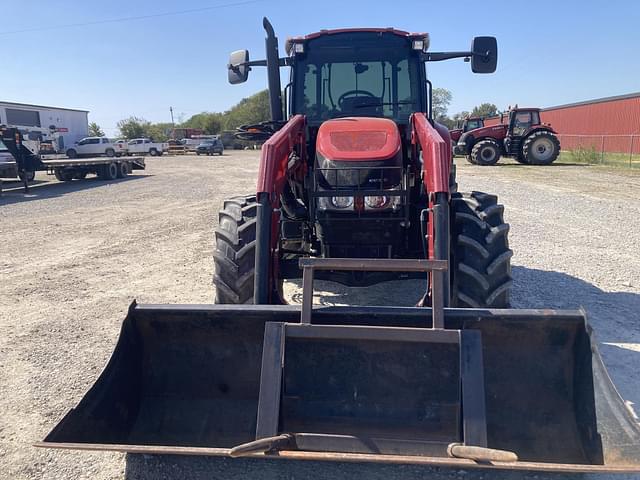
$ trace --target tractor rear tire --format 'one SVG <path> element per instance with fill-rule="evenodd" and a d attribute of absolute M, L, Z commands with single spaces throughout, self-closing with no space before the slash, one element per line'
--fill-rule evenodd
<path fill-rule="evenodd" d="M 451 201 L 451 223 L 452 233 L 451 242 L 452 287 L 451 292 L 452 306 L 468 308 L 508 308 L 510 304 L 509 299 L 512 282 L 510 261 L 512 254 L 508 244 L 509 225 L 503 222 L 504 207 L 497 203 L 497 196 L 479 192 L 453 194 Z"/>
<path fill-rule="evenodd" d="M 213 254 L 214 266 L 213 283 L 215 287 L 215 304 L 253 304 L 255 261 L 257 204 L 255 195 L 234 197 L 225 201 L 223 208 L 219 213 L 219 223 L 215 230 L 216 246 Z"/>
<path fill-rule="evenodd" d="M 486 139 L 478 142 L 473 146 L 471 153 L 472 163 L 483 166 L 495 165 L 500 158 L 501 152 L 499 144 L 495 140 Z"/>
<path fill-rule="evenodd" d="M 556 135 L 549 131 L 542 130 L 534 132 L 525 139 L 523 143 L 522 154 L 527 163 L 533 165 L 548 165 L 552 163 L 558 158 L 560 151 L 560 143 Z"/>

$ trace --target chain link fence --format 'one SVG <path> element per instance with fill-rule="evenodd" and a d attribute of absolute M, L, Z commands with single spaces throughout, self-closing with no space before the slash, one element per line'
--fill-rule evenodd
<path fill-rule="evenodd" d="M 628 135 L 586 135 L 558 134 L 561 145 L 561 160 L 567 162 L 594 164 L 602 164 L 640 168 L 640 134 Z"/>

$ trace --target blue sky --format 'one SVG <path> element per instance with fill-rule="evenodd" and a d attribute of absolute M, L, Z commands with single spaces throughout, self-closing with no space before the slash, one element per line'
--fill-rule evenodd
<path fill-rule="evenodd" d="M 202 111 L 222 111 L 267 85 L 264 69 L 254 69 L 247 83 L 236 87 L 226 84 L 226 65 L 230 51 L 248 47 L 254 60 L 264 55 L 264 34 L 260 23 L 264 14 L 271 19 L 282 47 L 286 38 L 327 28 L 366 26 L 391 26 L 405 30 L 430 32 L 432 51 L 467 49 L 474 35 L 495 35 L 499 44 L 498 71 L 493 75 L 473 75 L 468 65 L 459 60 L 429 64 L 429 75 L 435 86 L 449 89 L 454 97 L 448 113 L 452 114 L 486 101 L 503 108 L 510 104 L 545 106 L 640 91 L 640 1 L 587 2 L 555 0 L 525 1 L 450 2 L 416 1 L 394 2 L 353 1 L 289 2 L 278 0 L 185 0 L 181 2 L 162 0 L 122 1 L 20 0 L 3 4 L 0 38 L 6 52 L 0 76 L 0 100 L 89 109 L 91 121 L 97 121 L 109 135 L 115 135 L 117 121 L 133 114 L 151 121 L 170 121 L 169 106 L 173 106 L 177 120 Z"/>

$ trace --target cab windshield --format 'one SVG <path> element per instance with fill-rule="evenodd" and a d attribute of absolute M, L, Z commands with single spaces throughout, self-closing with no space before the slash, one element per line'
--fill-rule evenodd
<path fill-rule="evenodd" d="M 468 131 L 483 127 L 483 121 L 481 120 L 469 120 L 467 123 L 466 127 L 466 131 Z"/>
<path fill-rule="evenodd" d="M 396 35 L 367 33 L 350 33 L 351 40 L 336 42 L 335 35 L 320 38 L 307 43 L 309 52 L 297 59 L 294 70 L 296 88 L 294 105 L 295 113 L 305 113 L 309 122 L 322 121 L 331 118 L 351 116 L 370 116 L 391 118 L 400 123 L 406 123 L 411 113 L 424 110 L 420 106 L 421 91 L 418 55 L 410 49 L 410 42 Z"/>

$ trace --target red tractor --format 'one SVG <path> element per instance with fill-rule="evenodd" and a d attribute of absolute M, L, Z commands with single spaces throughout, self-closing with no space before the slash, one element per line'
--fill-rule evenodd
<path fill-rule="evenodd" d="M 431 113 L 431 87 L 426 76 L 425 63 L 459 57 L 470 58 L 473 72 L 488 73 L 495 71 L 497 45 L 494 37 L 476 37 L 470 52 L 437 53 L 428 51 L 428 34 L 413 34 L 393 29 L 351 29 L 324 31 L 287 40 L 287 59 L 277 59 L 272 44 L 267 45 L 267 61 L 250 61 L 244 49 L 231 54 L 229 74 L 230 83 L 244 82 L 253 65 L 266 65 L 268 72 L 272 122 L 245 127 L 240 138 L 264 141 L 256 194 L 227 199 L 220 214 L 214 255 L 216 303 L 283 303 L 280 285 L 285 278 L 300 277 L 299 259 L 303 257 L 399 259 L 444 259 L 452 261 L 445 297 L 446 305 L 507 307 L 511 280 L 506 226 L 495 196 L 476 192 L 465 194 L 455 193 L 455 172 L 452 166 L 451 143 L 447 128 L 433 121 Z M 318 272 L 321 277 L 354 286 L 363 286 L 399 275 L 376 272 Z M 283 65 L 291 66 L 291 88 L 287 88 L 288 121 L 283 118 L 279 68 Z M 486 256 L 478 256 L 475 245 L 480 245 Z M 271 25 L 265 24 L 271 42 Z"/>
<path fill-rule="evenodd" d="M 450 137 L 454 145 L 458 142 L 462 134 L 472 130 L 484 127 L 484 121 L 482 117 L 467 117 L 462 121 L 458 121 L 456 128 L 449 130 Z"/>
<path fill-rule="evenodd" d="M 549 165 L 557 159 L 560 151 L 560 143 L 555 131 L 548 125 L 540 122 L 540 110 L 536 108 L 516 108 L 509 110 L 507 116 L 508 122 L 504 124 L 504 114 L 501 118 L 501 124 L 483 127 L 463 133 L 454 148 L 454 155 L 464 155 L 470 163 L 484 166 L 496 164 L 501 156 L 510 156 L 520 163 L 534 165 Z"/>

